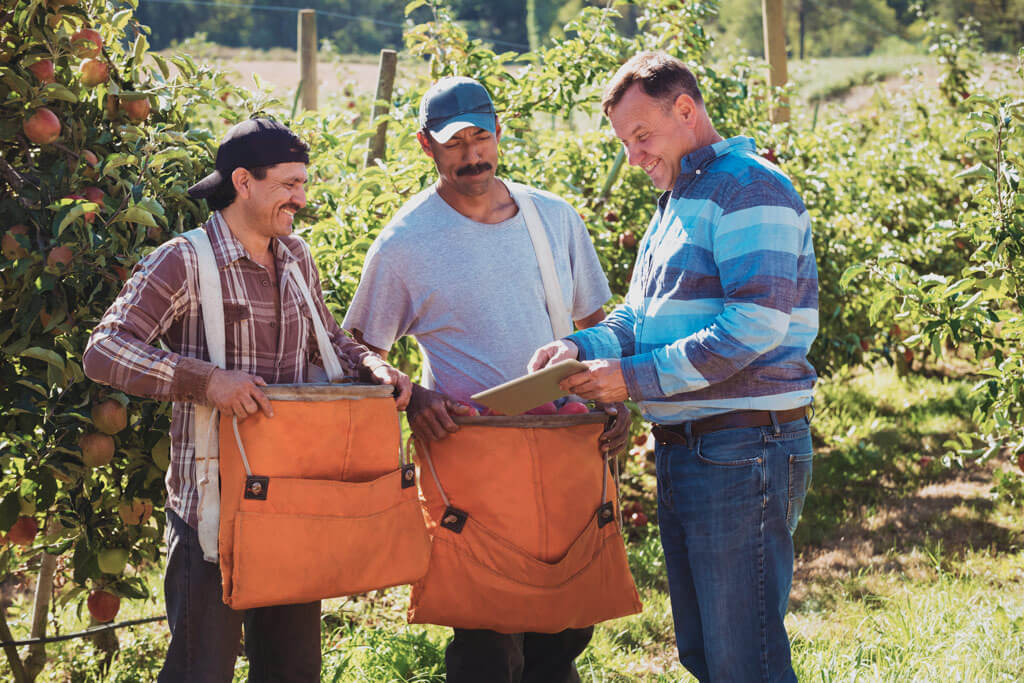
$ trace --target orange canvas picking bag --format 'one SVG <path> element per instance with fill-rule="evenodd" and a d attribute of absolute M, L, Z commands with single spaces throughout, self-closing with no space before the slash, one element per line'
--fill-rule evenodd
<path fill-rule="evenodd" d="M 640 612 L 642 608 L 630 571 L 617 519 L 616 490 L 596 443 L 607 415 L 595 412 L 587 415 L 456 418 L 461 430 L 428 446 L 416 441 L 416 456 L 420 465 L 423 503 L 434 545 L 427 575 L 413 585 L 408 618 L 411 623 L 430 623 L 470 629 L 488 629 L 504 633 L 531 632 L 554 633 Z"/>
<path fill-rule="evenodd" d="M 306 602 L 414 582 L 426 572 L 431 548 L 418 499 L 415 468 L 401 454 L 398 416 L 390 385 L 269 385 L 265 390 L 273 406 L 274 418 L 258 413 L 242 421 L 222 419 L 220 425 L 221 504 L 219 546 L 224 601 L 234 609 Z"/>

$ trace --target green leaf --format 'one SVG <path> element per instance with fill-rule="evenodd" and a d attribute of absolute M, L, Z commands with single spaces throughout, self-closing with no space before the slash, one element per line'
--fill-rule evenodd
<path fill-rule="evenodd" d="M 64 371 L 64 359 L 53 350 L 40 347 L 31 347 L 21 352 L 18 356 L 44 361 L 57 368 L 62 372 Z"/>
<path fill-rule="evenodd" d="M 71 208 L 58 225 L 57 234 L 59 237 L 63 232 L 67 226 L 71 224 L 86 213 L 85 206 L 80 204 L 72 207 Z"/>
<path fill-rule="evenodd" d="M 408 16 L 414 11 L 420 7 L 426 5 L 426 0 L 413 0 L 405 5 L 405 16 Z"/>
<path fill-rule="evenodd" d="M 854 264 L 845 270 L 840 279 L 840 288 L 845 289 L 847 288 L 851 280 L 866 271 L 867 267 L 866 264 Z"/>
<path fill-rule="evenodd" d="M 61 100 L 73 103 L 78 103 L 78 98 L 76 94 L 66 87 L 58 83 L 48 83 L 43 90 L 43 97 Z"/>
<path fill-rule="evenodd" d="M 159 227 L 152 214 L 140 205 L 134 205 L 127 208 L 118 218 L 118 222 L 127 222 L 138 223 L 150 227 Z"/>
<path fill-rule="evenodd" d="M 979 163 L 954 175 L 954 178 L 959 179 L 988 178 L 994 178 L 994 174 L 992 170 L 983 164 Z"/>

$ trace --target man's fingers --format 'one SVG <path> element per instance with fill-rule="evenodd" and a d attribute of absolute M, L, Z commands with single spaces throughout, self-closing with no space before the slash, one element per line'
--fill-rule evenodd
<path fill-rule="evenodd" d="M 267 384 L 265 380 L 262 377 L 258 376 L 253 376 L 253 379 L 254 383 L 260 386 L 266 386 Z"/>
<path fill-rule="evenodd" d="M 549 346 L 544 346 L 537 350 L 533 355 L 528 364 L 528 372 L 534 372 L 545 367 L 552 356 L 554 352 Z"/>
<path fill-rule="evenodd" d="M 405 410 L 410 402 L 412 391 L 412 382 L 407 377 L 399 384 L 400 388 L 400 393 L 396 400 L 396 405 L 398 410 Z"/>
<path fill-rule="evenodd" d="M 431 410 L 434 414 L 437 421 L 441 428 L 450 433 L 458 432 L 459 427 L 452 419 L 446 407 L 446 402 L 440 402 L 432 405 Z"/>
<path fill-rule="evenodd" d="M 254 389 L 251 394 L 258 406 L 258 407 L 268 418 L 274 415 L 272 404 L 264 392 L 258 389 Z M 260 380 L 259 384 L 264 387 L 266 383 L 262 381 L 262 378 L 256 378 Z"/>

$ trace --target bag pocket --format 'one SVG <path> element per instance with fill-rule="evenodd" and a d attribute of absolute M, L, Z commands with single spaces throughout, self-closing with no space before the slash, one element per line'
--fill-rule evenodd
<path fill-rule="evenodd" d="M 425 574 L 429 561 L 430 546 L 415 487 L 401 488 L 401 471 L 394 471 L 373 481 L 361 483 L 321 480 L 270 478 L 266 500 L 243 500 L 235 517 L 231 583 L 225 582 L 225 601 L 234 609 L 301 603 L 369 591 L 416 581 Z"/>
<path fill-rule="evenodd" d="M 804 454 L 790 454 L 789 459 L 789 481 L 786 520 L 788 530 L 791 535 L 795 533 L 812 477 L 813 459 L 813 452 Z"/>
<path fill-rule="evenodd" d="M 504 633 L 534 632 L 557 633 L 569 628 L 584 628 L 600 622 L 640 612 L 642 605 L 630 572 L 623 542 L 616 523 L 598 527 L 596 516 L 584 529 L 563 558 L 556 562 L 543 562 L 477 523 L 470 515 L 460 534 L 441 527 L 435 528 L 430 567 L 424 578 L 413 586 L 408 619 L 410 623 L 429 623 L 469 629 L 486 629 Z"/>

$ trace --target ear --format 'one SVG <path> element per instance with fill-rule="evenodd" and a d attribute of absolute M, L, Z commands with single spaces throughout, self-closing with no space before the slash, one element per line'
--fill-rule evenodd
<path fill-rule="evenodd" d="M 687 125 L 692 126 L 696 124 L 696 115 L 698 111 L 698 106 L 691 96 L 685 93 L 680 93 L 673 104 L 672 109 L 675 115 L 681 119 Z"/>
<path fill-rule="evenodd" d="M 417 139 L 422 149 L 427 156 L 433 158 L 434 156 L 431 145 L 431 141 L 428 137 L 428 135 L 425 131 L 421 130 L 416 133 Z"/>
<path fill-rule="evenodd" d="M 252 192 L 252 176 L 247 169 L 240 167 L 233 169 L 231 179 L 237 194 L 239 198 L 247 199 L 251 198 Z"/>
<path fill-rule="evenodd" d="M 495 121 L 495 133 L 496 141 L 500 142 L 502 130 L 500 123 L 496 116 Z"/>

